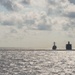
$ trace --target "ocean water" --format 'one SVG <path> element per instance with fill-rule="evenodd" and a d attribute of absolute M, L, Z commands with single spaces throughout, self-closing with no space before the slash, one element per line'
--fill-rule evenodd
<path fill-rule="evenodd" d="M 0 54 L 0 75 L 75 75 L 75 51 L 19 51 L 21 50 L 17 51 L 9 51 L 11 50 L 7 51 L 2 51 L 1 49 Z"/>

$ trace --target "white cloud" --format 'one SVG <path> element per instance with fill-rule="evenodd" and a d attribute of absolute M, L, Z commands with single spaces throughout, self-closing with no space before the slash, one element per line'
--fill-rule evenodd
<path fill-rule="evenodd" d="M 36 29 L 41 30 L 51 30 L 49 29 L 54 30 L 54 29 L 57 30 L 62 30 L 64 24 L 65 26 L 66 24 L 66 17 L 69 18 L 67 17 L 71 18 L 72 17 L 73 19 L 74 15 L 71 11 L 73 10 L 70 10 L 70 12 L 68 11 L 69 7 L 73 7 L 72 6 L 68 0 L 53 0 L 55 1 L 51 0 L 46 0 L 48 1 L 44 0 L 45 1 L 41 0 L 40 1 L 36 0 L 35 1 L 33 0 L 22 0 L 18 1 L 12 0 L 14 1 L 8 0 L 4 0 L 0 3 L 5 6 L 6 4 L 6 8 L 10 10 L 14 10 L 17 7 L 20 8 L 18 12 L 16 10 L 15 12 L 3 13 L 0 12 L 0 21 L 1 25 L 6 26 L 15 26 L 19 28 L 22 28 L 24 26 L 28 28 L 26 29 L 31 29 L 38 30 Z M 30 9 L 30 11 L 25 10 L 27 11 L 26 12 L 22 10 L 25 9 L 23 10 L 27 9 L 23 7 L 25 6 L 21 3 L 23 2 L 25 4 L 29 4 L 30 7 L 31 4 L 31 8 L 29 7 L 28 6 L 26 7 Z M 35 11 L 33 10 L 37 10 L 39 11 L 38 8 L 41 8 L 41 11 L 39 12 Z M 10 9 L 8 7 L 9 7 L 8 4 L 9 6 L 10 4 Z M 14 7 L 14 3 L 15 5 L 16 7 Z M 42 10 L 43 9 L 45 10 Z M 68 20 L 67 21 L 68 23 Z"/>

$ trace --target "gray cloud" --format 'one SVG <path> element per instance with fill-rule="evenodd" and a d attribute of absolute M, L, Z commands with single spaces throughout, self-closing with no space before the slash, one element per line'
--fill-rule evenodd
<path fill-rule="evenodd" d="M 9 26 L 11 26 L 15 24 L 13 23 L 15 22 L 6 20 L 2 22 L 2 25 Z"/>
<path fill-rule="evenodd" d="M 69 2 L 75 4 L 75 0 L 69 0 Z"/>
<path fill-rule="evenodd" d="M 38 26 L 38 30 L 51 30 L 51 26 L 49 25 L 43 24 L 39 24 Z"/>
<path fill-rule="evenodd" d="M 17 10 L 17 5 L 11 0 L 0 0 L 0 4 L 4 6 L 7 10 L 13 11 Z"/>
<path fill-rule="evenodd" d="M 54 5 L 56 4 L 56 2 L 52 0 L 48 0 L 48 3 Z"/>
<path fill-rule="evenodd" d="M 72 19 L 73 18 L 75 18 L 75 12 L 69 12 L 63 16 L 68 17 Z"/>
<path fill-rule="evenodd" d="M 30 4 L 30 0 L 22 0 L 21 3 L 25 5 L 26 4 Z"/>
<path fill-rule="evenodd" d="M 17 30 L 15 29 L 11 29 L 10 33 L 17 33 Z"/>
<path fill-rule="evenodd" d="M 75 29 L 75 22 L 74 21 L 70 21 L 69 19 L 69 22 L 63 26 L 63 30 L 67 31 L 70 30 L 71 30 L 71 31 Z"/>
<path fill-rule="evenodd" d="M 66 0 L 62 1 L 64 0 L 46 0 L 48 1 L 47 10 L 47 14 L 51 16 L 59 16 L 63 14 L 64 10 L 68 5 L 68 2 Z"/>
<path fill-rule="evenodd" d="M 64 10 L 62 8 L 58 8 L 54 9 L 48 8 L 47 15 L 54 16 L 58 16 L 62 14 L 62 10 Z M 58 10 L 57 11 L 57 9 L 58 9 Z"/>
<path fill-rule="evenodd" d="M 69 24 L 68 24 L 63 26 L 63 30 L 67 31 L 71 28 L 73 27 Z"/>
<path fill-rule="evenodd" d="M 27 20 L 25 20 L 25 24 L 31 25 L 35 23 L 35 20 L 31 19 L 32 20 L 29 19 Z"/>

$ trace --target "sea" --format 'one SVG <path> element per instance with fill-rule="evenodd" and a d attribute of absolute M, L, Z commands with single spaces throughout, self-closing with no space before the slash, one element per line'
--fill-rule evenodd
<path fill-rule="evenodd" d="M 0 49 L 0 75 L 75 75 L 75 51 L 73 50 L 74 51 L 64 50 L 48 50 L 44 49 L 46 50 L 42 49 L 43 50 L 39 49 L 39 50 L 34 49 L 36 50 L 32 49 L 33 50 L 24 49 L 20 50 L 22 49 Z"/>

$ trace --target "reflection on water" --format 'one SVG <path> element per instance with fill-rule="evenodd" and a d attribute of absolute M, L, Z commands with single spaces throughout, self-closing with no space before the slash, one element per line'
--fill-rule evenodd
<path fill-rule="evenodd" d="M 50 51 L 0 51 L 0 75 L 75 75 L 75 52 L 73 51 L 67 52 L 69 51 L 61 51 L 63 52 L 59 51 L 52 51 L 54 52 Z"/>

